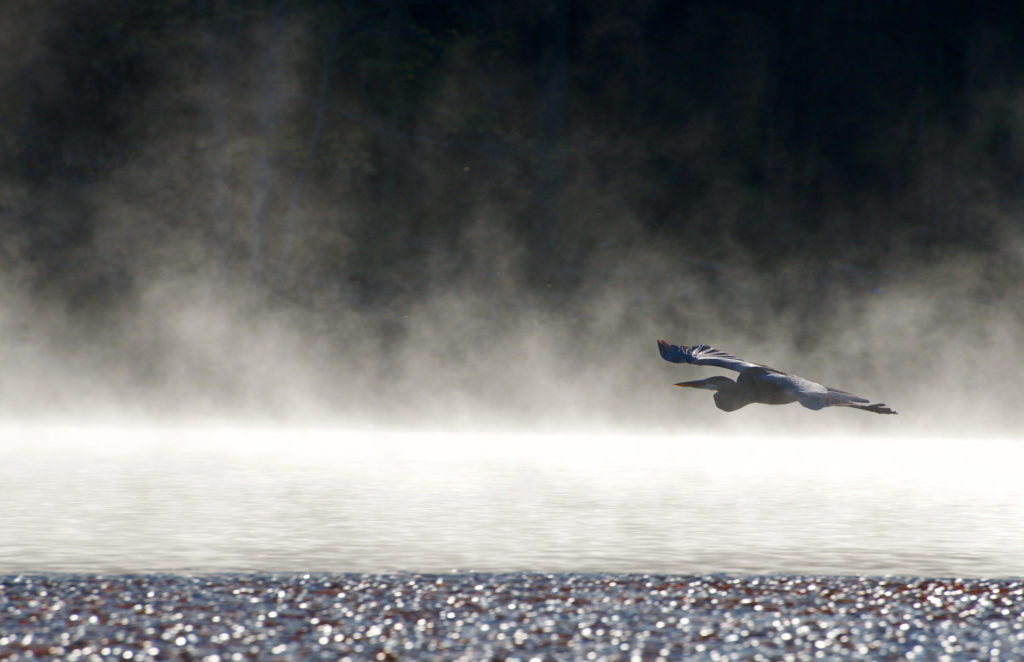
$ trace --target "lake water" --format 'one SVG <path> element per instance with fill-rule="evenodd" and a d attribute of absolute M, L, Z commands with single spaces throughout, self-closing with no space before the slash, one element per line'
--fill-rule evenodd
<path fill-rule="evenodd" d="M 446 572 L 452 570 L 574 572 L 909 574 L 935 576 L 1024 576 L 1024 441 L 1010 439 L 862 438 L 772 438 L 604 434 L 490 434 L 227 428 L 153 430 L 141 428 L 29 428 L 4 430 L 0 439 L 0 573 L 194 571 Z"/>

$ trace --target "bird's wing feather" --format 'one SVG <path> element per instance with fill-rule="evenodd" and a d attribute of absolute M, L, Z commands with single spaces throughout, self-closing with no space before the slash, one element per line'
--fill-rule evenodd
<path fill-rule="evenodd" d="M 866 399 L 851 393 L 827 387 L 798 376 L 781 373 L 767 373 L 759 378 L 773 383 L 795 396 L 800 404 L 809 409 L 818 410 L 828 406 L 850 406 L 856 403 L 868 403 Z"/>
<path fill-rule="evenodd" d="M 658 341 L 660 354 L 666 361 L 699 365 L 715 366 L 740 372 L 752 367 L 766 367 L 751 363 L 722 351 L 703 344 L 691 346 L 679 346 L 670 344 L 663 340 Z"/>

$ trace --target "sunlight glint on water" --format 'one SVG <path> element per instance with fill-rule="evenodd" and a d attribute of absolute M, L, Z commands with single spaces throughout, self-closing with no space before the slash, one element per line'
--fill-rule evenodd
<path fill-rule="evenodd" d="M 224 428 L 183 429 L 5 429 L 0 444 L 0 572 L 45 571 L 238 570 L 412 571 L 483 570 L 711 572 L 797 572 L 1003 576 L 1024 575 L 1024 481 L 1018 480 L 1024 446 L 1015 440 L 895 438 L 887 439 L 807 439 L 602 435 L 436 433 Z"/>

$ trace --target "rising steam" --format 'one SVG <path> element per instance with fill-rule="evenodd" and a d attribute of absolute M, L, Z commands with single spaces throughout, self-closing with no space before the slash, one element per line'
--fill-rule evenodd
<path fill-rule="evenodd" d="M 961 136 L 939 123 L 916 135 L 935 138 L 921 150 L 936 157 L 905 175 L 912 181 L 895 201 L 870 190 L 817 207 L 825 231 L 809 242 L 787 222 L 786 194 L 766 193 L 757 205 L 752 187 L 714 146 L 730 133 L 713 112 L 695 113 L 667 141 L 678 160 L 658 182 L 614 167 L 617 159 L 639 163 L 648 144 L 614 122 L 548 91 L 566 71 L 544 63 L 561 55 L 545 51 L 533 72 L 505 56 L 483 66 L 472 53 L 397 40 L 391 47 L 416 51 L 371 58 L 349 42 L 377 38 L 362 24 L 380 17 L 268 13 L 198 16 L 151 38 L 152 84 L 130 97 L 107 148 L 82 142 L 48 147 L 25 138 L 19 148 L 45 150 L 47 175 L 5 170 L 0 216 L 10 230 L 3 244 L 0 410 L 7 419 L 233 419 L 371 426 L 636 428 L 667 431 L 899 430 L 1015 434 L 1020 425 L 1024 252 L 1016 210 L 966 165 L 977 159 L 986 128 L 1021 101 L 994 88 L 972 98 L 970 131 Z M 892 405 L 903 414 L 898 422 L 853 412 L 763 408 L 724 415 L 704 396 L 671 390 L 672 382 L 711 373 L 661 362 L 654 343 L 659 336 L 678 343 L 702 343 Z M 24 36 L 6 34 L 21 54 L 20 67 L 3 60 L 4 118 L 31 129 L 31 103 L 55 105 L 66 82 L 56 72 L 61 32 L 90 16 L 84 8 L 48 25 L 35 13 Z M 928 227 L 900 220 L 923 196 L 935 213 L 960 214 L 959 231 L 995 236 L 993 247 L 914 252 Z M 654 209 L 633 203 L 656 189 L 678 189 L 678 209 Z M 400 83 L 399 64 L 424 68 L 416 99 Z M 768 95 L 754 80 L 743 103 L 756 107 Z M 792 186 L 809 162 L 779 165 Z M 770 260 L 750 247 L 756 233 L 760 246 L 778 246 Z M 535 114 L 532 125 L 513 116 L 526 109 Z"/>

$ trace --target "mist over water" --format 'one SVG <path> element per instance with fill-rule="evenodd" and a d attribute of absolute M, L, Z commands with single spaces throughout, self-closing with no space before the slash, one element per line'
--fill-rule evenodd
<path fill-rule="evenodd" d="M 798 314 L 774 313 L 754 293 L 738 310 L 715 311 L 718 302 L 699 293 L 669 295 L 673 288 L 645 288 L 636 299 L 615 285 L 580 300 L 556 306 L 513 293 L 501 304 L 469 286 L 427 295 L 397 320 L 357 311 L 332 311 L 330 320 L 291 310 L 258 310 L 185 279 L 172 285 L 156 285 L 132 307 L 95 329 L 13 294 L 4 317 L 6 366 L 3 407 L 11 421 L 74 422 L 248 420 L 336 425 L 516 429 L 572 428 L 789 434 L 794 431 L 863 431 L 870 434 L 917 434 L 1018 435 L 1020 417 L 1016 402 L 1021 391 L 1019 313 L 1013 301 L 979 302 L 919 284 L 897 283 L 878 292 L 859 294 L 839 284 L 835 308 Z M 672 389 L 672 383 L 723 372 L 710 368 L 667 364 L 660 359 L 654 339 L 662 337 L 677 343 L 709 343 L 735 354 L 891 405 L 901 417 L 888 419 L 850 410 L 807 411 L 797 407 L 750 407 L 730 415 L 716 410 L 710 394 Z M 750 286 L 767 297 L 772 286 L 763 278 Z"/>
<path fill-rule="evenodd" d="M 276 429 L 127 429 L 5 430 L 0 495 L 8 505 L 0 516 L 5 535 L 0 548 L 0 572 L 49 571 L 133 572 L 180 571 L 512 571 L 704 573 L 709 572 L 965 576 L 1017 576 L 1024 561 L 1024 540 L 1018 524 L 1024 514 L 1024 492 L 1015 476 L 1022 445 L 1006 440 L 777 439 L 743 436 L 580 434 L 488 434 Z"/>
<path fill-rule="evenodd" d="M 891 48 L 955 58 L 959 78 L 922 61 L 831 49 L 813 34 L 856 34 L 870 18 L 823 7 L 806 18 L 728 7 L 676 10 L 647 2 L 635 9 L 481 10 L 453 3 L 451 13 L 427 16 L 414 1 L 384 12 L 375 6 L 264 2 L 243 10 L 214 2 L 140 10 L 116 1 L 105 10 L 54 2 L 5 10 L 4 49 L 0 119 L 13 128 L 2 138 L 0 282 L 0 414 L 7 525 L 18 534 L 0 547 L 1 569 L 560 569 L 1009 574 L 1020 568 L 1022 494 L 1006 468 L 1019 466 L 1024 322 L 1024 241 L 1020 225 L 1021 114 L 1013 47 L 992 16 L 971 17 L 951 54 L 942 46 L 956 21 L 905 31 L 901 14 L 878 37 Z M 655 339 L 715 347 L 894 407 L 898 418 L 855 411 L 752 406 L 728 415 L 716 409 L 710 395 L 671 388 L 717 371 L 661 361 Z"/>

